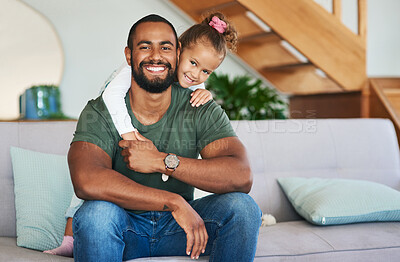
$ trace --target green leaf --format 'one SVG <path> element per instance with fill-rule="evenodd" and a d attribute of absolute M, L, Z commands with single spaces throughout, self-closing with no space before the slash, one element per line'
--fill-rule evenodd
<path fill-rule="evenodd" d="M 288 110 L 288 105 L 276 90 L 265 85 L 261 79 L 255 79 L 247 75 L 239 76 L 236 77 L 231 80 L 227 74 L 218 74 L 214 72 L 209 78 L 206 83 L 206 87 L 214 94 L 214 98 L 226 112 L 228 116 L 231 120 L 248 119 L 248 120 L 271 119 L 286 119 L 286 113 Z"/>

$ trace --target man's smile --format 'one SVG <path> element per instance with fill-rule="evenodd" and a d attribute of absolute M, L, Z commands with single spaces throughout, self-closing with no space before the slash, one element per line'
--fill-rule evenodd
<path fill-rule="evenodd" d="M 152 73 L 163 73 L 167 68 L 166 66 L 162 65 L 147 65 L 143 67 L 148 71 Z"/>

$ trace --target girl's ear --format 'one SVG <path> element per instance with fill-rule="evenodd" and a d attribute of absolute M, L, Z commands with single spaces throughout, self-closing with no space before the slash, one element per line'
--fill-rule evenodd
<path fill-rule="evenodd" d="M 124 51 L 126 60 L 127 62 L 127 64 L 131 66 L 131 52 L 130 48 L 126 46 Z"/>

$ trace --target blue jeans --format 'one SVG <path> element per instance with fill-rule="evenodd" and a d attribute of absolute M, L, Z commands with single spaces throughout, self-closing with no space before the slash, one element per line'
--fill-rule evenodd
<path fill-rule="evenodd" d="M 95 261 L 122 261 L 142 257 L 165 256 L 186 256 L 186 235 L 182 228 L 178 225 L 170 212 L 146 212 L 138 215 L 127 211 L 113 203 L 102 201 L 85 201 L 74 217 L 73 223 L 74 241 L 74 253 L 75 261 L 82 261 L 86 262 Z M 253 261 L 255 255 L 259 229 L 261 222 L 261 212 L 257 204 L 249 195 L 242 193 L 230 193 L 219 195 L 215 194 L 189 202 L 193 208 L 203 218 L 209 237 L 204 256 L 210 256 L 210 261 Z"/>

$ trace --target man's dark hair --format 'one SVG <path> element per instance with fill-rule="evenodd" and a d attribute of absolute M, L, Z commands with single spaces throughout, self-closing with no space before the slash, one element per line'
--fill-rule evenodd
<path fill-rule="evenodd" d="M 176 46 L 177 48 L 179 47 L 177 34 L 175 29 L 174 27 L 169 21 L 162 17 L 158 15 L 154 14 L 150 14 L 142 18 L 132 25 L 128 36 L 127 45 L 131 51 L 133 47 L 133 39 L 136 29 L 137 26 L 142 23 L 147 22 L 162 22 L 168 24 L 171 28 L 174 33 L 176 42 Z"/>

